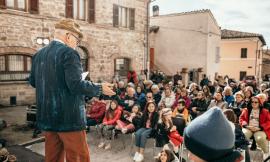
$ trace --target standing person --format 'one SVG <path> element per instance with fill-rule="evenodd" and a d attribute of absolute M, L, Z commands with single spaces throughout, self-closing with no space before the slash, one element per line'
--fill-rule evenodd
<path fill-rule="evenodd" d="M 32 67 L 29 79 L 30 84 L 36 89 L 37 115 L 37 124 L 39 128 L 45 132 L 45 162 L 64 162 L 65 157 L 66 155 L 66 161 L 79 162 L 89 162 L 90 158 L 88 146 L 85 133 L 86 121 L 84 101 L 84 96 L 98 96 L 102 93 L 108 95 L 112 95 L 116 94 L 109 88 L 110 84 L 104 83 L 100 85 L 96 85 L 88 81 L 82 80 L 82 67 L 79 54 L 75 49 L 83 35 L 82 34 L 79 25 L 72 20 L 62 20 L 55 25 L 55 39 L 50 44 L 39 51 L 33 56 Z"/>
<path fill-rule="evenodd" d="M 177 85 L 179 80 L 181 81 L 182 79 L 182 77 L 179 71 L 177 71 L 177 73 L 173 76 L 174 86 L 176 86 Z"/>
<path fill-rule="evenodd" d="M 205 73 L 203 76 L 203 78 L 200 83 L 200 86 L 203 87 L 208 85 L 209 80 L 207 76 L 206 75 Z"/>
<path fill-rule="evenodd" d="M 209 110 L 202 115 L 198 117 L 187 126 L 184 133 L 184 141 L 185 145 L 188 150 L 188 158 L 194 162 L 240 162 L 243 158 L 239 151 L 234 150 L 235 134 L 234 136 L 233 130 L 231 126 L 220 108 L 215 107 Z"/>
<path fill-rule="evenodd" d="M 136 71 L 135 72 L 131 66 L 130 68 L 127 75 L 127 80 L 128 78 L 127 82 L 129 83 L 130 82 L 135 84 L 136 86 L 138 83 L 138 79 Z"/>

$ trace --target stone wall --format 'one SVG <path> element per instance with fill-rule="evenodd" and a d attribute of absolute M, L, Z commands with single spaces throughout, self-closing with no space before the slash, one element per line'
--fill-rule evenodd
<path fill-rule="evenodd" d="M 88 69 L 90 72 L 90 76 L 93 81 L 101 80 L 110 81 L 114 74 L 114 59 L 119 58 L 130 58 L 134 69 L 139 73 L 144 67 L 145 48 L 144 43 L 145 38 L 146 10 L 146 2 L 143 0 L 96 0 L 96 7 L 95 14 L 96 22 L 90 25 L 87 21 L 77 20 L 76 21 L 81 27 L 84 37 L 82 41 L 82 46 L 89 52 Z M 39 14 L 32 14 L 25 12 L 8 9 L 0 9 L 0 55 L 10 54 L 11 53 L 18 53 L 32 55 L 43 46 L 36 44 L 36 39 L 39 37 L 47 37 L 51 40 L 53 40 L 54 30 L 54 24 L 58 21 L 65 18 L 65 8 L 66 10 L 65 0 L 39 0 Z M 113 4 L 117 4 L 126 7 L 135 8 L 135 30 L 131 30 L 127 28 L 117 28 L 113 27 Z M 18 85 L 5 84 L 5 88 L 13 87 Z M 19 89 L 13 88 L 14 94 L 19 94 Z M 6 103 L 8 96 L 3 101 L 1 96 L 0 101 Z M 9 49 L 14 49 L 18 49 L 15 52 Z M 21 49 L 29 49 L 27 50 L 19 50 Z M 2 94 L 2 89 L 0 89 Z M 19 98 L 20 95 L 16 97 Z"/>
<path fill-rule="evenodd" d="M 26 105 L 35 103 L 35 90 L 26 82 L 15 82 L 17 83 L 11 82 L 5 83 L 1 82 L 0 85 L 0 105 L 3 106 L 9 106 L 10 104 L 10 97 L 15 96 L 16 98 L 17 105 Z"/>

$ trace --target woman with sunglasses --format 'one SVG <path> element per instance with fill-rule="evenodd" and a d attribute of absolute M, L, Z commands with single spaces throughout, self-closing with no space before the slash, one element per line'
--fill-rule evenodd
<path fill-rule="evenodd" d="M 263 150 L 265 157 L 269 150 L 268 145 L 268 141 L 270 138 L 270 117 L 268 109 L 264 109 L 258 97 L 252 97 L 251 100 L 251 107 L 250 107 L 243 109 L 242 113 L 240 117 L 239 122 L 242 127 L 243 132 L 245 135 L 247 139 L 250 139 L 253 135 L 258 146 Z"/>

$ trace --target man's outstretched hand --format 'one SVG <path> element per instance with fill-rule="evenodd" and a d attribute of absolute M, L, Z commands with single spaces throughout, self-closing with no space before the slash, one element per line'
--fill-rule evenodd
<path fill-rule="evenodd" d="M 112 90 L 113 84 L 107 83 L 102 83 L 102 91 L 104 95 L 111 96 L 115 95 L 116 93 Z"/>

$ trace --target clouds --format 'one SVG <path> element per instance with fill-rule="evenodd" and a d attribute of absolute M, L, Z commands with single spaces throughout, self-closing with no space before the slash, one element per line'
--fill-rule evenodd
<path fill-rule="evenodd" d="M 222 28 L 226 28 L 234 30 L 238 30 L 248 32 L 252 32 L 261 34 L 265 37 L 266 41 L 270 46 L 270 0 L 236 0 L 238 1 L 232 0 L 175 0 L 158 0 L 154 2 L 153 1 L 152 5 L 159 5 L 160 9 L 160 14 L 164 14 L 182 12 L 203 9 L 210 9 L 212 12 L 218 23 Z"/>

